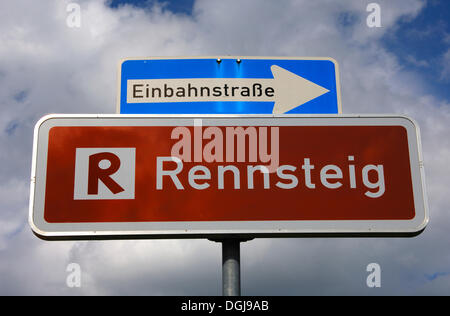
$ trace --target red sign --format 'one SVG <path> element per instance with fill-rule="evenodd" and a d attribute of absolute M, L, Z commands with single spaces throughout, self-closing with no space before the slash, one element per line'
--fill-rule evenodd
<path fill-rule="evenodd" d="M 39 127 L 39 136 L 47 146 L 37 153 L 37 170 L 45 169 L 42 180 L 35 177 L 41 196 L 31 217 L 36 228 L 36 219 L 46 227 L 42 232 L 52 229 L 55 235 L 81 235 L 91 233 L 143 235 L 209 235 L 229 233 L 245 234 L 360 233 L 414 233 L 423 229 L 428 219 L 423 191 L 421 166 L 415 125 L 405 118 L 337 117 L 291 117 L 274 119 L 269 117 L 225 118 L 198 117 L 181 119 L 125 117 L 118 115 L 101 119 L 56 117 L 45 120 Z"/>

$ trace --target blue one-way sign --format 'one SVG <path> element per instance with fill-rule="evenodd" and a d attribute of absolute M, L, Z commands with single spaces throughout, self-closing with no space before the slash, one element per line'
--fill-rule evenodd
<path fill-rule="evenodd" d="M 342 113 L 340 97 L 340 90 L 338 66 L 335 60 L 327 58 L 255 57 L 204 57 L 125 59 L 121 61 L 119 71 L 119 89 L 117 112 L 123 114 L 274 114 L 293 113 L 316 114 L 333 114 Z"/>

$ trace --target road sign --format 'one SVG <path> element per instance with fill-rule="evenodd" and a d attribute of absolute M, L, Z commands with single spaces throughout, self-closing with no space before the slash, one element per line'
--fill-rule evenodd
<path fill-rule="evenodd" d="M 337 61 L 330 58 L 232 57 L 201 57 L 126 59 L 122 60 L 119 66 L 119 80 L 117 113 L 128 114 L 279 114 L 285 113 L 330 114 L 342 113 L 340 98 L 340 87 Z"/>
<path fill-rule="evenodd" d="M 317 116 L 279 115 L 228 116 L 94 115 L 54 115 L 45 117 L 36 124 L 30 207 L 30 224 L 37 235 L 46 238 L 139 238 L 220 237 L 231 235 L 244 237 L 273 236 L 301 236 L 313 234 L 362 235 L 417 234 L 426 227 L 428 216 L 423 180 L 423 170 L 418 131 L 414 122 L 403 116 Z"/>

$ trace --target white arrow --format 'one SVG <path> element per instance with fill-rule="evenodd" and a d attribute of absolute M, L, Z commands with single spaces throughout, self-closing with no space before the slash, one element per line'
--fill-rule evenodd
<path fill-rule="evenodd" d="M 247 102 L 274 102 L 273 114 L 281 114 L 289 111 L 330 91 L 329 90 L 289 71 L 273 64 L 271 70 L 274 78 L 194 78 L 172 79 L 157 79 L 127 80 L 127 103 L 156 103 L 179 102 L 206 102 L 211 101 L 220 102 L 224 101 Z"/>

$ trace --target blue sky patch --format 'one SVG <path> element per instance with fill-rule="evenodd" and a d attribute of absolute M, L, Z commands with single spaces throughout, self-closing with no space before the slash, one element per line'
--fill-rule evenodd
<path fill-rule="evenodd" d="M 20 91 L 13 96 L 14 100 L 20 103 L 23 103 L 26 99 L 28 95 L 28 92 L 24 90 Z"/>
<path fill-rule="evenodd" d="M 419 75 L 426 85 L 426 90 L 436 96 L 450 101 L 450 78 L 443 76 L 443 69 L 445 69 L 445 64 L 444 55 L 450 48 L 450 22 L 449 18 L 450 8 L 450 1 L 439 1 L 433 0 L 428 2 L 415 19 L 404 19 L 398 22 L 395 32 L 387 32 L 382 41 L 385 47 L 397 56 L 400 63 L 405 69 L 419 73 Z"/>
<path fill-rule="evenodd" d="M 438 278 L 439 277 L 446 276 L 450 274 L 449 272 L 438 272 L 431 274 L 432 275 L 427 274 L 424 276 L 428 279 L 426 280 L 432 281 Z"/>
<path fill-rule="evenodd" d="M 190 15 L 192 14 L 193 6 L 195 0 L 178 0 L 174 1 L 164 0 L 109 0 L 109 6 L 113 8 L 117 8 L 122 5 L 127 4 L 137 7 L 141 8 L 145 8 L 151 6 L 156 3 L 163 5 L 163 8 L 172 12 L 176 14 L 185 14 Z"/>
<path fill-rule="evenodd" d="M 450 102 L 450 66 L 445 65 L 446 61 L 444 56 L 447 51 L 450 61 L 450 26 L 448 16 L 450 9 L 450 1 L 438 0 L 429 0 L 415 19 L 406 18 L 401 19 L 393 29 L 386 32 L 382 40 L 383 46 L 397 57 L 400 64 L 405 69 L 419 74 L 423 81 L 427 92 Z M 195 0 L 110 0 L 109 5 L 114 8 L 127 4 L 142 8 L 149 7 L 156 3 L 162 4 L 164 9 L 177 14 L 191 15 Z M 365 16 L 366 11 L 360 16 L 360 12 L 344 11 L 337 17 L 343 32 L 348 32 L 353 25 L 357 24 L 360 19 Z"/>
<path fill-rule="evenodd" d="M 7 133 L 5 134 L 11 135 L 9 136 L 13 135 L 16 130 L 19 126 L 19 122 L 17 120 L 13 120 L 8 123 L 4 131 Z"/>

